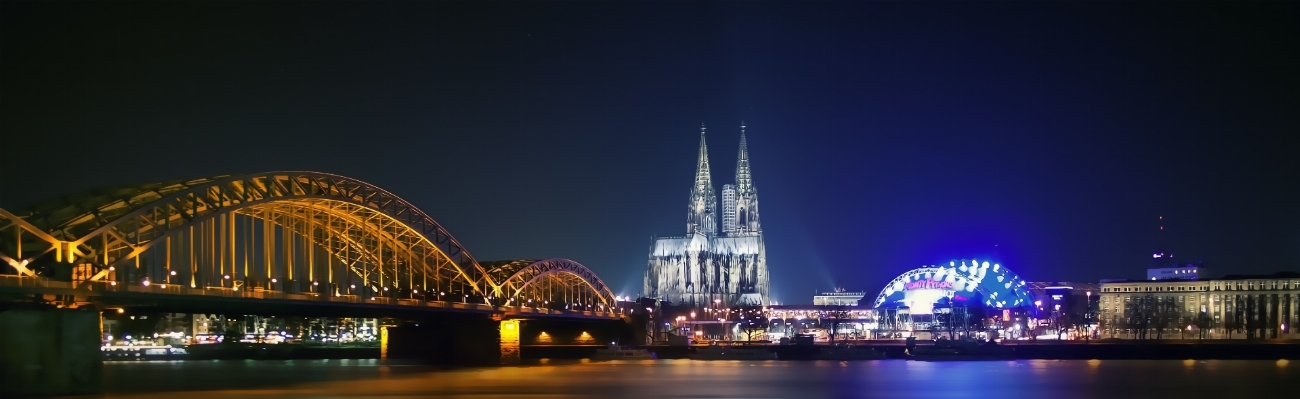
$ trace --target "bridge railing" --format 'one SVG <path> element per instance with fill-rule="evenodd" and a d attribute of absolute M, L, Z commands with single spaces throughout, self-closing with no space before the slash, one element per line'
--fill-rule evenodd
<path fill-rule="evenodd" d="M 0 285 L 12 287 L 50 288 L 63 289 L 73 289 L 75 288 L 71 282 L 51 280 L 37 277 L 28 277 L 20 275 L 0 275 Z"/>
<path fill-rule="evenodd" d="M 254 299 L 264 299 L 384 305 L 410 307 L 422 307 L 522 314 L 549 315 L 575 315 L 614 318 L 619 317 L 618 312 L 562 310 L 523 306 L 495 306 L 487 304 L 383 297 L 361 297 L 353 295 L 323 295 L 319 293 L 297 293 L 260 289 L 237 289 L 230 287 L 213 286 L 203 287 L 191 287 L 184 284 L 154 283 L 147 285 L 128 285 L 115 282 L 96 281 L 80 287 L 74 282 L 52 280 L 44 278 L 13 275 L 0 275 L 0 286 L 26 288 L 37 288 L 75 290 L 98 292 L 137 293 Z"/>

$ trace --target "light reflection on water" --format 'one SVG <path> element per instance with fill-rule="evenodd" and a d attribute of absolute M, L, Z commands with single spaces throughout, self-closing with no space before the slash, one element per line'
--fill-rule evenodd
<path fill-rule="evenodd" d="M 1142 397 L 1146 398 L 1238 397 L 1269 393 L 1290 385 L 1290 379 L 1300 376 L 1300 367 L 1291 367 L 1287 361 L 1077 360 L 1034 360 L 973 362 L 857 361 L 702 361 L 680 360 L 589 361 L 550 360 L 529 366 L 470 369 L 445 369 L 373 360 L 297 360 L 289 361 L 109 362 L 105 366 L 106 397 L 313 397 L 432 397 L 517 398 L 613 397 L 622 398 L 874 398 L 1051 398 L 1061 399 Z"/>

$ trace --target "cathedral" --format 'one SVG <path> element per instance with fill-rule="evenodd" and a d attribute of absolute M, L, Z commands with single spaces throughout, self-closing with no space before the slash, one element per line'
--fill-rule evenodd
<path fill-rule="evenodd" d="M 768 304 L 768 277 L 756 189 L 753 182 L 742 122 L 735 174 L 735 183 L 723 185 L 720 213 L 716 193 L 712 184 L 705 137 L 705 128 L 701 126 L 700 145 L 694 183 L 690 194 L 685 236 L 654 239 L 644 280 L 645 296 L 674 303 L 701 307 L 738 306 L 763 306 Z"/>

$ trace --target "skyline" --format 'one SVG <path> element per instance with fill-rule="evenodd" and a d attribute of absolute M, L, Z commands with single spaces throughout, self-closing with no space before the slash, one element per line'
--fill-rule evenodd
<path fill-rule="evenodd" d="M 1188 261 L 1204 260 L 1213 275 L 1287 271 L 1300 246 L 1299 170 L 1286 137 L 1300 130 L 1300 37 L 1289 4 L 1249 4 L 1226 10 L 1194 3 L 1173 12 L 1160 4 L 954 4 L 937 9 L 897 3 L 517 4 L 510 13 L 479 4 L 317 4 L 308 10 L 290 3 L 229 4 L 218 10 L 195 4 L 88 4 L 71 9 L 58 3 L 0 3 L 0 127 L 8 153 L 0 159 L 0 207 L 17 211 L 35 201 L 106 186 L 275 170 L 312 170 L 349 176 L 378 185 L 418 206 L 447 228 L 480 260 L 565 257 L 589 266 L 621 296 L 639 292 L 650 236 L 678 235 L 696 161 L 698 125 L 708 125 L 714 165 L 734 165 L 743 120 L 757 187 L 761 185 L 773 299 L 794 304 L 837 287 L 874 293 L 901 272 L 954 259 L 995 259 L 1030 281 L 1141 278 L 1153 251 L 1167 250 Z"/>

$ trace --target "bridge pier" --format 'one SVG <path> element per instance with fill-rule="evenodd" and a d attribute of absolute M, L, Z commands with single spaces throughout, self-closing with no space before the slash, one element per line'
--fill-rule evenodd
<path fill-rule="evenodd" d="M 637 341 L 634 329 L 627 323 L 621 320 L 583 320 L 561 319 L 530 319 L 523 323 L 520 330 L 521 336 L 521 343 L 525 345 L 598 345 L 602 346 L 614 343 L 625 345 L 643 345 L 645 341 Z"/>
<path fill-rule="evenodd" d="M 101 335 L 100 313 L 93 311 L 61 309 L 24 309 L 6 310 L 0 309 L 0 397 L 46 396 L 92 394 L 100 392 L 101 386 L 102 358 L 100 349 Z"/>
<path fill-rule="evenodd" d="M 485 366 L 518 364 L 520 360 L 519 341 L 521 327 L 519 320 L 503 320 L 493 315 L 475 314 L 446 314 L 402 325 L 384 327 L 381 332 L 381 356 L 385 359 L 407 359 L 422 360 L 436 365 Z"/>

